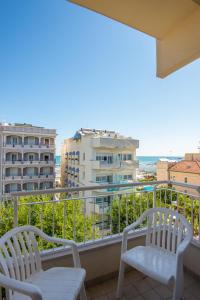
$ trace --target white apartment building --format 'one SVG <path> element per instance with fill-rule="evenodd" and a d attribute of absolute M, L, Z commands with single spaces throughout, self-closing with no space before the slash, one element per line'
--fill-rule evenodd
<path fill-rule="evenodd" d="M 136 150 L 139 146 L 139 141 L 131 138 L 123 136 L 113 131 L 85 129 L 80 129 L 75 133 L 74 137 L 65 140 L 62 148 L 61 163 L 61 182 L 62 186 L 72 187 L 97 185 L 113 183 L 113 184 L 131 182 L 136 180 L 136 170 L 138 167 L 138 162 L 136 159 Z M 92 195 L 90 195 L 91 192 L 85 192 L 85 196 L 94 196 L 96 197 L 96 203 L 102 203 L 102 201 L 109 201 L 109 196 L 106 195 L 112 191 L 112 189 L 105 190 L 94 191 Z M 104 196 L 102 200 L 102 195 Z"/>
<path fill-rule="evenodd" d="M 56 131 L 55 129 L 46 129 L 42 127 L 38 127 L 28 124 L 14 124 L 0 123 L 0 196 L 16 191 L 22 191 L 53 188 L 55 181 L 55 164 L 54 160 Z"/>

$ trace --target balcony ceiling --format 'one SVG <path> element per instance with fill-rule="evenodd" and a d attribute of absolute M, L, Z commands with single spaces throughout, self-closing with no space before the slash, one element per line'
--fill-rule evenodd
<path fill-rule="evenodd" d="M 68 0 L 71 2 L 75 3 L 118 21 L 153 37 L 156 38 L 157 58 L 157 76 L 163 78 L 174 71 L 200 57 L 200 0 L 129 0 Z"/>

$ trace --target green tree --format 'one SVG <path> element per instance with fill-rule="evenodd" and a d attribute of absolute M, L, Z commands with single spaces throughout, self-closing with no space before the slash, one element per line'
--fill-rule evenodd
<path fill-rule="evenodd" d="M 153 195 L 154 194 L 145 192 L 147 193 L 135 192 L 137 193 L 130 194 L 126 194 L 118 196 L 113 199 L 109 213 L 109 215 L 112 221 L 112 233 L 114 234 L 122 232 L 123 230 L 127 225 L 132 223 L 138 219 L 141 215 L 147 208 L 151 208 L 153 204 Z"/>
<path fill-rule="evenodd" d="M 81 242 L 98 237 L 99 233 L 98 229 L 95 224 L 96 224 L 97 216 L 87 216 L 84 211 L 85 205 L 83 200 L 63 200 L 64 195 L 60 195 L 60 201 L 52 201 L 52 197 L 48 195 L 34 196 L 22 197 L 19 199 L 18 214 L 18 225 L 20 226 L 30 224 L 39 228 L 47 234 L 51 236 L 62 237 L 68 239 L 72 239 L 77 242 Z M 6 203 L 2 204 L 0 211 L 0 235 L 2 235 L 13 227 L 13 206 L 11 201 Z M 46 248 L 53 247 L 48 243 L 45 244 L 40 241 L 41 247 Z"/>

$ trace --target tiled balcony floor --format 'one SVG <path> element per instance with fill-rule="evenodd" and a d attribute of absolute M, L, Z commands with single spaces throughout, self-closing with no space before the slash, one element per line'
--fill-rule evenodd
<path fill-rule="evenodd" d="M 124 300 L 167 300 L 172 299 L 172 287 L 168 287 L 161 284 L 149 278 L 134 269 L 133 271 L 126 273 L 124 285 L 124 290 L 123 295 L 121 299 Z M 116 294 L 117 281 L 117 277 L 109 280 L 107 280 L 101 283 L 87 288 L 87 292 L 88 300 L 112 300 L 116 299 L 115 292 Z M 189 273 L 185 273 L 184 296 L 184 300 L 195 300 L 200 299 L 200 281 Z"/>

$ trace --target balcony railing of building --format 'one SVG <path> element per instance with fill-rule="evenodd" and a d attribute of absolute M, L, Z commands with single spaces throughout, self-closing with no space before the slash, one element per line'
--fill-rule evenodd
<path fill-rule="evenodd" d="M 99 160 L 92 160 L 92 164 L 94 169 L 107 168 L 105 169 L 118 168 L 132 168 L 134 166 L 136 168 L 140 167 L 139 166 L 139 161 L 137 160 L 124 161 L 120 160 L 114 160 L 110 161 L 106 160 L 107 161 Z"/>
<path fill-rule="evenodd" d="M 9 126 L 1 126 L 1 129 L 2 131 L 11 133 L 15 132 L 19 133 L 19 132 L 23 134 L 26 133 L 39 134 L 43 134 L 52 135 L 54 137 L 56 134 L 56 130 L 54 129 L 49 129 L 37 127 L 31 127 Z"/>
<path fill-rule="evenodd" d="M 21 180 L 34 179 L 32 180 L 38 179 L 36 180 L 48 178 L 49 179 L 53 179 L 55 178 L 55 174 L 25 174 L 23 175 L 10 175 L 4 176 L 4 180 L 10 181 L 15 180 Z"/>
<path fill-rule="evenodd" d="M 55 144 L 47 144 L 43 143 L 37 144 L 32 144 L 16 143 L 6 143 L 5 142 L 4 147 L 19 148 L 17 149 L 22 148 L 28 148 L 41 149 L 39 148 L 46 149 L 53 149 L 55 148 Z"/>
<path fill-rule="evenodd" d="M 5 163 L 6 165 L 10 165 L 10 164 L 14 165 L 21 164 L 55 164 L 55 161 L 53 160 L 6 160 Z"/>
<path fill-rule="evenodd" d="M 49 234 L 69 239 L 73 239 L 81 245 L 91 245 L 101 243 L 105 243 L 120 239 L 124 227 L 138 219 L 141 214 L 147 209 L 153 207 L 167 207 L 178 211 L 187 218 L 193 228 L 194 236 L 193 242 L 200 247 L 200 201 L 199 186 L 169 181 L 157 181 L 153 182 L 141 182 L 112 185 L 112 192 L 104 194 L 104 191 L 111 189 L 111 185 L 55 189 L 51 189 L 26 192 L 19 192 L 13 193 L 4 198 L 0 203 L 0 219 L 1 224 L 0 235 L 14 226 L 29 224 L 35 225 Z M 145 226 L 137 229 L 137 234 L 140 235 L 144 234 Z M 144 185 L 152 186 L 153 190 L 144 190 Z M 46 248 L 51 248 L 51 245 L 42 245 Z M 185 192 L 185 190 L 190 191 L 194 192 Z"/>

